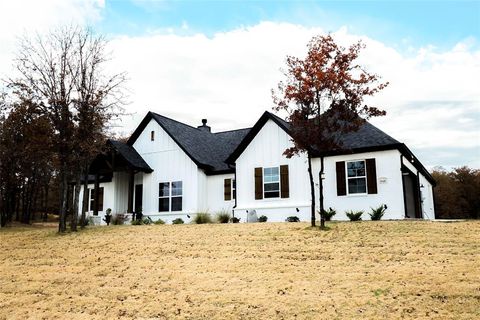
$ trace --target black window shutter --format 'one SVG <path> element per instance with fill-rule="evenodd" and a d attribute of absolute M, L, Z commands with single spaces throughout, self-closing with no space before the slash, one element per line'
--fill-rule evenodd
<path fill-rule="evenodd" d="M 372 159 L 366 159 L 367 182 L 367 188 L 368 194 L 377 194 L 377 184 L 376 167 L 376 163 L 375 158 L 370 158 Z"/>
<path fill-rule="evenodd" d="M 226 201 L 230 201 L 231 199 L 231 179 L 224 179 L 224 200 Z"/>
<path fill-rule="evenodd" d="M 261 199 L 263 199 L 263 168 L 259 167 L 260 168 L 255 168 L 254 174 L 255 180 L 255 198 L 256 200 Z"/>
<path fill-rule="evenodd" d="M 346 184 L 345 167 L 345 163 L 346 162 L 342 161 L 340 162 L 336 162 L 336 176 L 337 192 L 337 196 L 342 196 L 346 195 Z"/>
<path fill-rule="evenodd" d="M 289 174 L 288 165 L 281 165 L 280 168 L 280 173 L 281 193 L 281 198 L 289 198 Z"/>

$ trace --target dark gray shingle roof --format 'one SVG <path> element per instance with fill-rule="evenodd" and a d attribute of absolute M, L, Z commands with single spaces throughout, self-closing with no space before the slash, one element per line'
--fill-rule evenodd
<path fill-rule="evenodd" d="M 191 157 L 194 162 L 203 167 L 210 173 L 226 171 L 232 170 L 225 161 L 246 135 L 251 128 L 214 133 L 201 129 L 193 127 L 177 121 L 152 112 L 152 116 L 182 149 Z"/>
<path fill-rule="evenodd" d="M 353 151 L 360 149 L 373 148 L 378 147 L 398 145 L 401 143 L 367 121 L 365 121 L 357 131 L 341 134 L 339 141 L 342 147 L 338 150 L 327 150 L 325 153 L 337 152 L 350 150 Z M 286 131 L 290 130 L 290 124 L 276 115 L 269 113 L 272 118 L 281 123 Z"/>
<path fill-rule="evenodd" d="M 108 140 L 108 141 L 115 150 L 117 152 L 129 163 L 132 168 L 142 171 L 147 172 L 151 172 L 153 171 L 150 167 L 145 161 L 132 146 L 129 145 L 120 141 Z"/>

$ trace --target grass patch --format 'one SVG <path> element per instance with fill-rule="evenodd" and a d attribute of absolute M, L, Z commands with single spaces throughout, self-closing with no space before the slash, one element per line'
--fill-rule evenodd
<path fill-rule="evenodd" d="M 329 232 L 312 232 L 307 223 L 212 224 L 202 226 L 187 224 L 180 228 L 169 224 L 160 228 L 153 226 L 88 227 L 84 231 L 57 236 L 55 226 L 0 230 L 1 245 L 0 258 L 0 319 L 53 318 L 84 319 L 139 319 L 163 318 L 174 319 L 222 319 L 226 317 L 237 319 L 348 319 L 409 318 L 478 319 L 480 298 L 480 242 L 480 220 L 454 223 L 434 223 L 426 221 L 371 221 L 367 223 L 331 222 Z"/>

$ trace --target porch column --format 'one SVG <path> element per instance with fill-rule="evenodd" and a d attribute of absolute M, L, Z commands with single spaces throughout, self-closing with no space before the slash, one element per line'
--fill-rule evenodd
<path fill-rule="evenodd" d="M 132 170 L 129 171 L 128 190 L 128 200 L 127 213 L 133 213 L 133 204 L 134 186 L 134 171 Z"/>
<path fill-rule="evenodd" d="M 99 202 L 99 173 L 96 173 L 95 175 L 94 188 L 94 203 L 93 214 L 94 216 L 98 216 Z"/>

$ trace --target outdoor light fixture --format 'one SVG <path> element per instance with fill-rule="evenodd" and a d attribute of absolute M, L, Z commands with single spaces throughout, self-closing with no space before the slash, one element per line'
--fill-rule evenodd
<path fill-rule="evenodd" d="M 424 188 L 424 185 L 422 184 L 421 183 L 420 188 Z"/>
<path fill-rule="evenodd" d="M 324 180 L 325 178 L 325 174 L 323 171 L 321 174 L 321 179 Z"/>
<path fill-rule="evenodd" d="M 296 212 L 299 212 L 299 208 L 296 208 Z"/>

